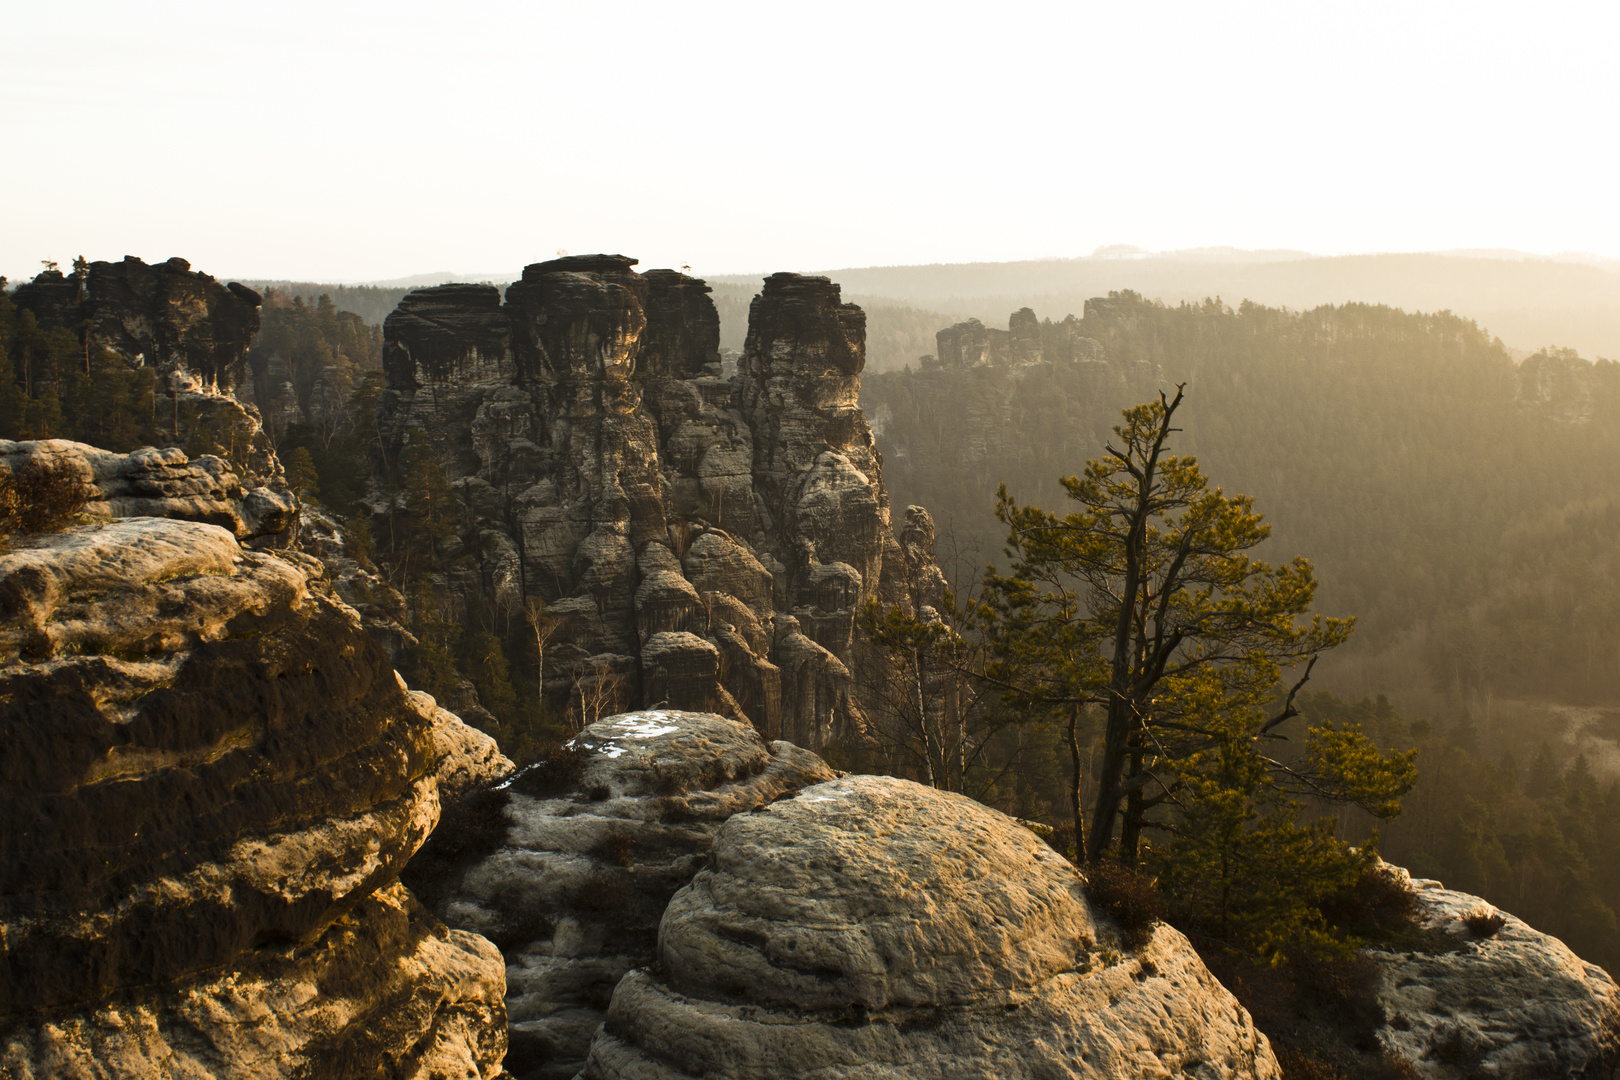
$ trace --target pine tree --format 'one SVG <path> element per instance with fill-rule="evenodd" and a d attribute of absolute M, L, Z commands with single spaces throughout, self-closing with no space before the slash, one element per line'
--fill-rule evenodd
<path fill-rule="evenodd" d="M 1076 832 L 1086 831 L 1085 858 L 1095 862 L 1112 848 L 1122 862 L 1133 865 L 1151 811 L 1169 801 L 1215 755 L 1239 746 L 1259 758 L 1270 790 L 1303 792 L 1388 808 L 1409 780 L 1410 766 L 1379 757 L 1358 728 L 1322 731 L 1305 759 L 1289 764 L 1259 753 L 1258 742 L 1297 714 L 1292 691 L 1274 716 L 1263 712 L 1284 667 L 1301 663 L 1347 639 L 1352 620 L 1305 618 L 1316 588 L 1310 565 L 1303 558 L 1275 568 L 1246 554 L 1270 533 L 1248 498 L 1212 490 L 1193 458 L 1169 455 L 1168 442 L 1183 392 L 1128 409 L 1106 456 L 1061 482 L 1079 508 L 1063 517 L 1016 503 L 1002 488 L 997 515 L 1009 528 L 1010 575 L 990 573 L 979 619 L 993 646 L 986 674 L 1016 703 L 1049 708 L 1095 706 L 1106 714 L 1101 775 L 1089 824 L 1075 800 Z M 1071 733 L 1071 754 L 1078 764 L 1079 744 Z"/>

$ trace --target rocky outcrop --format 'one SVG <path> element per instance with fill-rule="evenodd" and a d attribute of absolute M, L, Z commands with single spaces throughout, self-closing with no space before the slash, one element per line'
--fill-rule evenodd
<path fill-rule="evenodd" d="M 228 391 L 242 373 L 248 349 L 259 328 L 260 294 L 235 282 L 220 284 L 210 275 L 192 271 L 187 261 L 176 257 L 152 266 L 131 255 L 118 262 L 90 262 L 82 276 L 68 276 L 50 269 L 14 290 L 13 298 L 20 308 L 34 312 L 42 326 L 66 327 L 82 334 L 85 323 L 94 342 L 159 370 L 161 375 L 194 389 L 209 388 Z"/>
<path fill-rule="evenodd" d="M 1521 409 L 1559 424 L 1574 425 L 1589 423 L 1600 413 L 1609 413 L 1620 398 L 1620 364 L 1603 358 L 1594 363 L 1580 357 L 1573 349 L 1549 348 L 1525 358 L 1515 370 L 1515 400 Z"/>
<path fill-rule="evenodd" d="M 571 1078 L 579 1070 L 617 983 L 627 972 L 654 962 L 659 921 L 668 902 L 704 865 L 714 833 L 729 818 L 836 775 L 814 755 L 784 742 L 767 743 L 748 725 L 719 716 L 662 710 L 619 715 L 590 726 L 562 754 L 528 768 L 470 801 L 463 813 L 451 816 L 407 872 L 407 880 L 447 923 L 482 934 L 499 944 L 506 957 L 511 1049 L 505 1067 L 518 1078 Z"/>
<path fill-rule="evenodd" d="M 1409 1062 L 1424 1080 L 1460 1080 L 1478 1075 L 1518 1080 L 1549 1077 L 1609 1078 L 1620 1068 L 1620 988 L 1600 967 L 1583 961 L 1560 942 L 1474 896 L 1446 889 L 1437 880 L 1411 880 L 1418 896 L 1420 918 L 1427 929 L 1447 943 L 1444 947 L 1414 952 L 1369 951 L 1380 967 L 1379 999 L 1387 1018 L 1376 1037 L 1391 1053 Z"/>
<path fill-rule="evenodd" d="M 192 271 L 186 259 L 174 258 L 152 266 L 130 255 L 120 262 L 89 262 L 83 273 L 69 276 L 50 269 L 16 289 L 11 296 L 19 308 L 32 312 L 42 329 L 64 329 L 80 337 L 88 357 L 93 350 L 110 350 L 131 366 L 155 368 L 160 396 L 152 407 L 176 443 L 217 447 L 252 487 L 276 483 L 282 471 L 256 412 L 243 406 L 229 392 L 244 372 L 249 348 L 260 327 L 260 294 L 236 282 L 221 284 L 210 275 Z"/>
<path fill-rule="evenodd" d="M 162 517 L 211 524 L 227 529 L 240 541 L 277 536 L 292 527 L 297 505 L 291 495 L 265 487 L 245 489 L 241 480 L 221 457 L 203 454 L 192 461 L 180 448 L 145 448 L 125 455 L 66 440 L 19 442 L 0 440 L 0 464 L 15 472 L 33 463 L 71 467 L 96 493 L 83 511 L 91 518 Z"/>
<path fill-rule="evenodd" d="M 857 400 L 864 355 L 864 315 L 824 278 L 774 274 L 752 304 L 747 345 L 736 376 L 724 378 L 718 351 L 719 322 L 705 283 L 670 270 L 635 273 L 633 258 L 593 254 L 534 264 L 502 296 L 492 286 L 448 285 L 409 294 L 385 324 L 384 363 L 389 385 L 378 410 L 387 449 L 372 506 L 380 516 L 399 512 L 406 478 L 426 461 L 442 471 L 466 508 L 444 556 L 444 586 L 466 604 L 508 613 L 539 600 L 560 630 L 546 653 L 546 692 L 555 711 L 571 707 L 583 722 L 636 705 L 708 710 L 752 722 L 762 733 L 818 749 L 833 739 L 856 745 L 870 737 L 856 678 L 861 659 L 854 614 L 869 598 L 911 603 L 873 440 Z"/>
<path fill-rule="evenodd" d="M 1129 951 L 1116 928 L 1088 908 L 1077 871 L 1030 832 L 972 800 L 891 778 L 846 776 L 727 820 L 714 838 L 708 866 L 671 900 L 659 929 L 659 964 L 631 972 L 620 982 L 583 1074 L 584 1080 L 675 1078 L 1032 1077 L 1277 1077 L 1280 1073 L 1267 1041 L 1178 932 L 1160 925 L 1146 945 Z"/>
<path fill-rule="evenodd" d="M 0 572 L 0 830 L 0 1061 L 7 1076 L 297 1075 L 319 1065 L 323 1076 L 374 1076 L 384 1061 L 399 1076 L 495 1075 L 504 1046 L 500 956 L 475 935 L 443 928 L 397 885 L 397 875 L 439 819 L 439 759 L 458 746 L 448 771 L 477 781 L 501 770 L 490 745 L 407 692 L 350 610 L 332 595 L 316 559 L 244 550 L 230 532 L 208 523 L 139 517 L 74 528 L 59 535 L 14 537 Z"/>
<path fill-rule="evenodd" d="M 936 334 L 937 362 L 946 368 L 965 368 L 989 366 L 1026 366 L 1044 361 L 1063 362 L 1098 362 L 1104 358 L 1100 343 L 1082 333 L 1082 321 L 1071 314 L 1059 323 L 1039 320 L 1033 310 L 1026 307 L 1011 314 L 1007 331 L 986 327 L 976 318 L 939 330 Z"/>

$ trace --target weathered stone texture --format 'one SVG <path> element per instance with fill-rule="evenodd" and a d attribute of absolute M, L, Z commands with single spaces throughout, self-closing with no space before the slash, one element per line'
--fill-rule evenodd
<path fill-rule="evenodd" d="M 16 288 L 13 299 L 21 308 L 33 311 L 42 325 L 67 327 L 78 332 L 86 321 L 94 339 L 126 356 L 155 367 L 174 384 L 228 391 L 241 374 L 249 346 L 259 329 L 261 296 L 239 283 L 220 284 L 210 275 L 191 271 L 189 262 L 177 257 L 152 266 L 131 255 L 118 262 L 91 262 L 83 282 L 51 270 Z"/>
<path fill-rule="evenodd" d="M 95 487 L 96 495 L 84 508 L 90 518 L 166 517 L 221 526 L 243 541 L 285 533 L 293 524 L 297 506 L 291 495 L 264 486 L 245 490 L 242 481 L 219 456 L 199 455 L 194 461 L 176 446 L 165 449 L 144 448 L 125 455 L 72 441 L 55 439 L 24 442 L 0 441 L 0 463 L 14 471 L 34 463 L 71 467 L 85 484 Z"/>
<path fill-rule="evenodd" d="M 1445 889 L 1437 880 L 1414 879 L 1424 926 L 1447 935 L 1455 947 L 1446 951 L 1392 953 L 1372 950 L 1368 953 L 1380 964 L 1380 1000 L 1387 1019 L 1376 1035 L 1392 1054 L 1408 1061 L 1424 1080 L 1459 1080 L 1480 1075 L 1511 1080 L 1537 1080 L 1544 1077 L 1610 1078 L 1620 1066 L 1620 988 L 1602 968 L 1579 959 L 1564 943 L 1471 895 Z M 1499 914 L 1502 928 L 1484 937 L 1471 931 L 1465 920 L 1470 913 Z"/>
<path fill-rule="evenodd" d="M 837 775 L 811 753 L 783 742 L 768 744 L 748 725 L 721 717 L 664 709 L 615 716 L 589 727 L 573 741 L 580 754 L 576 761 L 530 766 L 451 817 L 409 870 L 407 880 L 448 923 L 485 935 L 500 945 L 506 956 L 511 1051 L 505 1067 L 517 1077 L 572 1078 L 580 1067 L 616 985 L 626 972 L 653 962 L 659 921 L 670 898 L 700 870 L 716 830 L 731 816 L 760 808 L 784 794 Z"/>
<path fill-rule="evenodd" d="M 509 610 L 526 600 L 542 599 L 563 627 L 547 651 L 547 693 L 556 709 L 568 707 L 583 676 L 594 687 L 623 684 L 605 711 L 641 704 L 713 711 L 754 723 L 764 734 L 818 748 L 835 738 L 852 745 L 870 738 L 855 679 L 863 647 L 855 632 L 855 613 L 870 597 L 909 603 L 911 575 L 893 532 L 873 439 L 857 401 L 864 356 L 864 314 L 824 278 L 774 274 L 752 304 L 747 348 L 736 377 L 722 378 L 717 315 L 705 283 L 665 269 L 638 275 L 624 256 L 590 254 L 530 265 L 499 306 L 492 287 L 459 285 L 412 292 L 385 324 L 388 387 L 378 413 L 388 451 L 373 509 L 386 514 L 412 454 L 433 453 L 468 508 L 455 546 L 480 564 L 447 573 L 449 591 Z"/>
<path fill-rule="evenodd" d="M 890 777 L 847 777 L 805 788 L 754 813 L 732 816 L 715 835 L 708 866 L 671 900 L 659 930 L 659 965 L 630 972 L 619 984 L 583 1078 L 822 1078 L 1278 1077 L 1279 1071 L 1266 1039 L 1178 933 L 1160 925 L 1147 946 L 1128 952 L 1113 925 L 1089 911 L 1076 870 L 1028 831 L 974 801 Z"/>
<path fill-rule="evenodd" d="M 155 266 L 129 255 L 119 262 L 91 262 L 83 281 L 49 270 L 17 288 L 12 297 L 19 307 L 32 312 L 43 328 L 63 328 L 88 338 L 93 347 L 111 349 L 130 364 L 156 368 L 160 390 L 169 400 L 154 400 L 154 409 L 169 426 L 177 443 L 190 434 L 205 432 L 220 446 L 227 448 L 249 486 L 277 485 L 283 471 L 255 410 L 237 401 L 230 392 L 245 370 L 249 347 L 260 329 L 260 295 L 237 282 L 221 284 L 209 275 L 191 270 L 188 261 L 175 257 Z"/>
<path fill-rule="evenodd" d="M 438 768 L 481 781 L 500 769 L 489 741 L 408 693 L 350 609 L 333 597 L 315 558 L 245 551 L 229 531 L 204 523 L 137 516 L 42 536 L 16 536 L 0 561 L 0 849 L 0 1038 L 6 1075 L 157 1076 L 194 1075 L 291 1075 L 340 1045 L 367 1043 L 370 1061 L 464 1058 L 492 1076 L 502 1048 L 499 963 L 481 944 L 441 928 L 392 883 L 439 818 Z M 319 999 L 304 1012 L 285 1006 L 297 996 Z"/>

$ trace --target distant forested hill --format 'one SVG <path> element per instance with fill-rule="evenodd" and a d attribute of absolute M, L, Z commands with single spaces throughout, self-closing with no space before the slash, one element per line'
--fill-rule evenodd
<path fill-rule="evenodd" d="M 1077 332 L 1098 343 L 1100 360 L 944 367 L 868 375 L 862 385 L 894 503 L 923 503 L 974 565 L 999 560 L 1002 531 L 992 515 L 995 486 L 1004 481 L 1018 498 L 1062 512 L 1058 480 L 1100 454 L 1121 408 L 1184 381 L 1189 385 L 1175 451 L 1196 454 L 1208 475 L 1226 490 L 1251 494 L 1275 529 L 1265 557 L 1277 560 L 1304 553 L 1318 568 L 1321 610 L 1361 617 L 1354 643 L 1333 661 L 1346 689 L 1358 694 L 1425 686 L 1460 699 L 1537 695 L 1572 703 L 1613 701 L 1620 693 L 1620 364 L 1587 362 L 1570 352 L 1542 353 L 1516 366 L 1504 346 L 1468 319 L 1359 304 L 1292 312 L 1253 304 L 1165 306 L 1127 292 L 1089 306 Z"/>
<path fill-rule="evenodd" d="M 1218 297 L 1302 310 L 1349 302 L 1380 303 L 1410 311 L 1452 311 L 1469 317 L 1523 355 L 1551 345 L 1573 348 L 1588 356 L 1620 357 L 1620 265 L 1593 261 L 1555 260 L 1509 252 L 1385 254 L 1325 257 L 1290 251 L 1262 252 L 1212 249 L 1137 256 L 855 268 L 820 271 L 842 284 L 845 297 L 869 308 L 909 308 L 946 313 L 948 323 L 972 316 L 994 325 L 1023 305 L 1057 318 L 1081 312 L 1085 299 L 1125 288 L 1173 304 Z M 869 367 L 875 371 L 895 369 L 932 350 L 931 343 L 913 341 L 900 353 L 880 347 L 869 349 Z M 742 284 L 758 279 L 715 275 L 710 283 Z"/>

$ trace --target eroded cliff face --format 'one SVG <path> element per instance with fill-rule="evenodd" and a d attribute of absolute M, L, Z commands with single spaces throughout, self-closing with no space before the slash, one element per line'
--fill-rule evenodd
<path fill-rule="evenodd" d="M 488 782 L 507 767 L 487 739 L 404 688 L 352 610 L 336 599 L 313 557 L 244 550 L 230 531 L 202 522 L 136 517 L 10 540 L 0 571 L 0 831 L 0 1072 L 9 1077 L 378 1075 L 494 1076 L 505 1048 L 502 963 L 488 941 L 440 925 L 396 880 L 439 818 L 441 762 L 449 758 L 447 788 Z"/>
<path fill-rule="evenodd" d="M 260 294 L 236 282 L 223 284 L 177 257 L 152 266 L 130 255 L 119 262 L 91 262 L 81 277 L 48 270 L 13 291 L 14 303 L 33 314 L 43 329 L 65 329 L 79 336 L 87 349 L 110 349 L 132 365 L 156 368 L 161 398 L 152 403 L 177 443 L 200 438 L 224 449 L 251 486 L 277 482 L 282 470 L 256 412 L 243 406 L 229 393 L 244 372 L 249 348 L 260 327 Z"/>
<path fill-rule="evenodd" d="M 911 603 L 914 581 L 938 577 L 910 564 L 895 539 L 873 437 L 857 402 L 864 351 L 864 315 L 824 278 L 774 274 L 752 304 L 747 344 L 737 376 L 721 376 L 718 318 L 704 282 L 664 269 L 636 274 L 632 258 L 596 254 L 534 264 L 502 296 L 492 286 L 450 285 L 412 292 L 385 323 L 384 364 L 390 386 L 378 409 L 387 450 L 373 509 L 388 515 L 414 455 L 429 454 L 443 469 L 466 509 L 453 553 L 471 556 L 444 576 L 452 592 L 509 611 L 539 599 L 560 631 L 547 651 L 546 688 L 556 707 L 572 701 L 585 720 L 636 705 L 705 710 L 752 722 L 763 734 L 819 749 L 835 738 L 849 745 L 869 737 L 852 668 L 860 663 L 854 613 L 870 597 Z"/>

